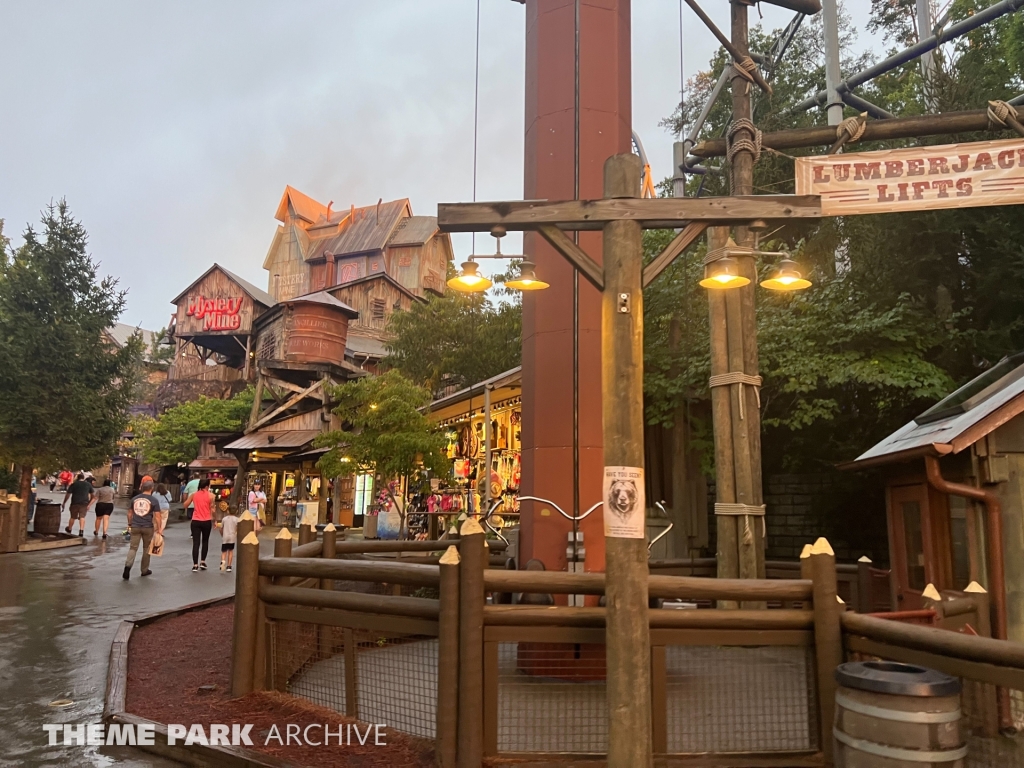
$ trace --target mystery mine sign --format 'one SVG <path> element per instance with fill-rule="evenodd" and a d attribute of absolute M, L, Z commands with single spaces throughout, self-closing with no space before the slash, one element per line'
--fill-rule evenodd
<path fill-rule="evenodd" d="M 214 298 L 207 298 L 201 295 L 194 297 L 189 297 L 187 316 L 203 321 L 203 331 L 233 331 L 240 329 L 242 317 L 239 313 L 243 302 L 243 297 Z"/>
<path fill-rule="evenodd" d="M 796 195 L 820 195 L 822 213 L 827 216 L 1018 204 L 1024 202 L 1024 139 L 1015 139 L 797 158 L 795 162 Z"/>

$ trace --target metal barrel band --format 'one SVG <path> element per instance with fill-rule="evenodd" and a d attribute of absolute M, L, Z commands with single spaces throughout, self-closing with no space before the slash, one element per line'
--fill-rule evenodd
<path fill-rule="evenodd" d="M 967 756 L 968 750 L 967 745 L 948 750 L 914 750 L 888 746 L 853 737 L 833 727 L 833 736 L 839 742 L 854 749 L 876 756 L 919 763 L 946 762 L 962 759 Z"/>
<path fill-rule="evenodd" d="M 878 707 L 853 700 L 841 694 L 837 694 L 835 698 L 836 704 L 849 711 L 885 720 L 910 723 L 927 724 L 954 722 L 960 720 L 962 716 L 961 709 L 944 712 L 908 712 Z"/>

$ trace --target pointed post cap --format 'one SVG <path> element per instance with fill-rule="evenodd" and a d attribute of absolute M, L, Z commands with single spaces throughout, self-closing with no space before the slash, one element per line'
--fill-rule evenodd
<path fill-rule="evenodd" d="M 810 555 L 825 555 L 834 556 L 834 551 L 826 538 L 820 537 L 815 542 L 811 549 Z"/>
<path fill-rule="evenodd" d="M 292 539 L 292 535 L 287 528 L 282 528 L 281 530 L 275 538 L 278 539 Z"/>
<path fill-rule="evenodd" d="M 239 521 L 250 521 L 255 520 L 255 517 L 246 509 L 239 517 Z"/>
<path fill-rule="evenodd" d="M 324 532 L 332 532 L 336 531 L 336 528 L 333 523 L 330 522 L 325 525 L 324 529 Z"/>
<path fill-rule="evenodd" d="M 451 535 L 458 535 L 458 530 L 457 526 L 453 523 L 447 532 Z"/>
<path fill-rule="evenodd" d="M 922 597 L 935 601 L 941 601 L 941 596 L 933 584 L 929 583 L 922 592 Z"/>
<path fill-rule="evenodd" d="M 842 605 L 845 605 L 845 601 L 840 597 L 837 594 L 836 599 L 837 597 L 837 602 Z"/>
<path fill-rule="evenodd" d="M 976 581 L 972 581 L 966 588 L 965 586 L 964 592 L 971 593 L 977 593 L 986 594 L 987 590 L 983 587 Z"/>
<path fill-rule="evenodd" d="M 865 555 L 859 558 L 857 562 L 862 563 L 866 563 L 870 564 L 873 562 L 870 558 Z"/>
<path fill-rule="evenodd" d="M 802 550 L 800 555 L 800 559 L 805 559 L 810 557 L 812 550 L 812 544 L 805 544 Z"/>
<path fill-rule="evenodd" d="M 243 539 L 242 544 L 251 545 L 258 545 L 259 543 L 258 538 L 254 532 L 250 531 Z"/>
<path fill-rule="evenodd" d="M 459 516 L 458 519 L 459 521 L 463 521 L 467 519 L 467 517 L 468 517 L 466 512 L 462 512 Z"/>
<path fill-rule="evenodd" d="M 477 534 L 483 534 L 484 532 L 478 521 L 473 518 L 468 518 L 463 523 L 460 532 L 460 536 L 467 536 Z"/>
<path fill-rule="evenodd" d="M 460 564 L 460 557 L 457 549 L 454 545 L 450 545 L 439 560 L 440 564 L 449 565 Z"/>

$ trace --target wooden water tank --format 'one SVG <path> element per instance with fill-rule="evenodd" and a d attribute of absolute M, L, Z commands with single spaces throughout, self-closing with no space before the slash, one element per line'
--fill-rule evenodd
<path fill-rule="evenodd" d="M 918 666 L 885 661 L 869 661 L 843 664 L 836 669 L 837 688 L 834 727 L 834 765 L 838 768 L 964 768 L 967 749 L 961 736 L 960 681 L 948 675 Z"/>
<path fill-rule="evenodd" d="M 340 364 L 344 358 L 348 333 L 349 313 L 344 306 L 336 306 L 320 303 L 297 301 L 289 307 L 287 320 L 285 324 L 284 359 L 293 362 Z"/>

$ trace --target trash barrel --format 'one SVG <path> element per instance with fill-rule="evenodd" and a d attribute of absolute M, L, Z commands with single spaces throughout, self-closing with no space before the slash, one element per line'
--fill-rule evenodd
<path fill-rule="evenodd" d="M 946 674 L 915 665 L 884 661 L 843 663 L 836 669 L 835 676 L 838 683 L 833 731 L 835 768 L 929 768 L 963 768 L 967 748 L 961 736 L 960 681 Z"/>
<path fill-rule="evenodd" d="M 62 507 L 60 504 L 44 500 L 39 500 L 36 504 L 35 514 L 33 520 L 33 529 L 35 533 L 42 535 L 55 535 L 59 533 Z"/>

